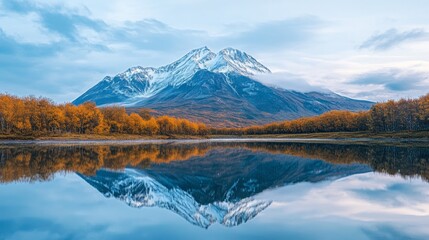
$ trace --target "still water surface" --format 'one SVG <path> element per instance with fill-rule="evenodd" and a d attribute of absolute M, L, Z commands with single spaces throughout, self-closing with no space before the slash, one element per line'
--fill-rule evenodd
<path fill-rule="evenodd" d="M 33 143 L 29 144 L 0 144 L 0 239 L 262 239 L 429 239 L 429 148 L 424 144 L 366 144 L 281 142 L 277 141 L 227 142 L 185 142 L 179 141 L 169 142 L 107 143 L 103 142 L 48 144 Z"/>

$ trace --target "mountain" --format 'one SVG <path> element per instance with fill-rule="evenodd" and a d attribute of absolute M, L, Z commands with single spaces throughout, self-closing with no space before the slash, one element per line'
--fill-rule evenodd
<path fill-rule="evenodd" d="M 131 110 L 142 107 L 154 109 L 158 115 L 165 114 L 192 119 L 214 125 L 239 126 L 264 123 L 307 116 L 318 115 L 327 111 L 336 109 L 356 111 L 369 109 L 372 102 L 351 99 L 331 92 L 301 92 L 267 86 L 256 80 L 258 74 L 271 74 L 270 70 L 248 54 L 237 49 L 227 48 L 215 54 L 206 47 L 193 50 L 178 60 L 168 65 L 157 68 L 149 67 L 133 67 L 124 72 L 113 77 L 108 76 L 72 102 L 77 105 L 89 101 L 95 102 L 98 106 L 117 105 L 125 106 Z"/>
<path fill-rule="evenodd" d="M 266 190 L 303 182 L 317 182 L 336 179 L 354 174 L 368 172 L 372 169 L 366 165 L 358 164 L 345 165 L 328 163 L 320 160 L 311 160 L 287 155 L 273 154 L 241 149 L 224 149 L 212 150 L 203 156 L 197 156 L 185 161 L 176 161 L 160 164 L 153 164 L 147 169 L 134 168 L 130 167 L 121 172 L 105 169 L 97 171 L 95 176 L 79 175 L 106 197 L 113 197 L 122 201 L 132 207 L 158 207 L 167 209 L 179 215 L 192 224 L 206 228 L 216 222 L 229 227 L 244 223 L 253 218 L 271 204 L 271 200 L 255 199 L 255 195 Z"/>

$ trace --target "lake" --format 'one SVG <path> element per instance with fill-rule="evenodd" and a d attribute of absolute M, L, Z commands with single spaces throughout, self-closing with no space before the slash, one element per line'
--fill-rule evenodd
<path fill-rule="evenodd" d="M 311 142 L 270 139 L 259 140 L 175 141 L 122 141 L 4 142 L 0 143 L 0 239 L 429 239 L 429 148 L 426 143 L 408 142 L 347 142 L 339 141 L 327 142 L 315 140 Z"/>

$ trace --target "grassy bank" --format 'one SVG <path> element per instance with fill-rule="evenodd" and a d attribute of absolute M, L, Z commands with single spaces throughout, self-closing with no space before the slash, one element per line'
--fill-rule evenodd
<path fill-rule="evenodd" d="M 401 139 L 429 139 L 429 131 L 403 131 L 399 132 L 382 133 L 362 132 L 334 132 L 314 133 L 292 134 L 276 134 L 254 135 L 212 135 L 202 136 L 180 135 L 170 135 L 166 136 L 164 135 L 148 136 L 124 134 L 101 135 L 93 134 L 62 134 L 48 135 L 32 136 L 10 135 L 0 135 L 0 140 L 125 140 L 158 139 L 202 139 L 225 138 L 296 138 L 313 139 L 317 138 L 322 139 L 350 139 L 355 138 L 360 139 L 384 139 L 388 138 Z"/>
<path fill-rule="evenodd" d="M 126 134 L 113 134 L 109 135 L 89 134 L 50 134 L 48 135 L 31 136 L 11 135 L 0 135 L 0 140 L 128 140 L 151 139 L 162 139 L 177 138 L 173 136 L 146 136 Z"/>
<path fill-rule="evenodd" d="M 238 137 L 262 138 L 305 138 L 309 139 L 313 138 L 334 139 L 349 138 L 347 139 L 354 138 L 362 138 L 381 139 L 390 138 L 413 139 L 420 139 L 425 138 L 429 139 L 429 131 L 403 131 L 399 132 L 378 133 L 368 132 L 329 132 L 313 133 L 291 134 L 276 134 L 254 135 L 243 135 Z M 228 137 L 226 136 L 217 136 L 220 137 Z"/>

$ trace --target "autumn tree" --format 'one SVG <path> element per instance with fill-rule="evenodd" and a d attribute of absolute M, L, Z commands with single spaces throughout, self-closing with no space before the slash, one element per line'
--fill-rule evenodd
<path fill-rule="evenodd" d="M 177 119 L 167 116 L 162 116 L 156 119 L 159 127 L 159 133 L 163 135 L 165 135 L 176 134 L 178 129 L 177 123 Z"/>
<path fill-rule="evenodd" d="M 141 134 L 144 132 L 145 122 L 140 115 L 132 112 L 128 118 L 128 127 L 127 132 L 133 134 Z"/>
<path fill-rule="evenodd" d="M 126 128 L 126 124 L 129 116 L 128 115 L 124 107 L 113 106 L 111 107 L 107 107 L 101 108 L 102 114 L 103 112 L 105 122 L 107 125 L 110 133 L 124 133 Z"/>
<path fill-rule="evenodd" d="M 143 109 L 139 109 L 138 114 L 142 119 L 147 121 L 148 120 L 152 118 L 152 117 L 151 113 L 149 109 L 141 108 Z"/>
<path fill-rule="evenodd" d="M 420 120 L 425 127 L 427 129 L 429 126 L 429 94 L 425 96 L 420 98 L 419 100 L 418 107 L 418 115 Z"/>
<path fill-rule="evenodd" d="M 160 129 L 159 128 L 158 122 L 153 118 L 147 119 L 149 120 L 144 121 L 143 128 L 143 134 L 152 136 L 158 134 Z"/>
<path fill-rule="evenodd" d="M 94 103 L 90 102 L 85 103 L 78 106 L 76 112 L 76 116 L 78 120 L 78 125 L 79 133 L 103 133 L 105 128 L 104 116 Z"/>

